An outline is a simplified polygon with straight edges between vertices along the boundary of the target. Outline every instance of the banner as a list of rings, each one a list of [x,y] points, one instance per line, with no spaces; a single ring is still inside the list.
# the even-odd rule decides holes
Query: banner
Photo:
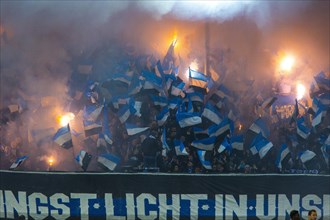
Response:
[[[30,219],[130,219],[212,219],[220,220],[225,219],[289,219],[289,212],[294,209],[298,210],[303,219],[307,219],[308,210],[316,209],[319,219],[330,219],[330,176],[322,175],[256,175],[180,174],[136,173],[64,173],[48,172],[50,173],[0,171],[0,219],[14,219],[23,214]]]

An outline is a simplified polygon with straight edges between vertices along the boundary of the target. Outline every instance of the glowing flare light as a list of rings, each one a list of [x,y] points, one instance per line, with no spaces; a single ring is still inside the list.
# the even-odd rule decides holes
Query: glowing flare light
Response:
[[[293,56],[289,55],[287,56],[286,56],[281,60],[280,65],[280,69],[281,71],[285,71],[287,72],[291,71],[292,68],[295,62],[295,58]]]
[[[73,120],[75,117],[76,116],[72,113],[70,112],[64,115],[60,116],[59,117],[59,122],[62,127],[63,127],[69,124],[71,120]]]
[[[54,160],[51,156],[49,159],[48,157],[48,162],[49,166],[52,166],[54,162]]]
[[[297,96],[297,100],[299,100],[303,98],[305,94],[306,90],[306,87],[303,85],[299,83],[298,83],[296,88]]]

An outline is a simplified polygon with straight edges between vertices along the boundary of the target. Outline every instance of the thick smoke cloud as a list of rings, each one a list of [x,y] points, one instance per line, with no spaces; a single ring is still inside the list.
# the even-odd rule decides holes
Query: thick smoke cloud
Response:
[[[269,87],[274,76],[274,58],[279,51],[288,51],[296,55],[300,67],[298,77],[307,79],[306,86],[310,83],[313,75],[322,70],[329,71],[329,1],[263,1],[246,1],[242,2],[230,1],[139,1],[135,2],[123,1],[23,1],[1,1],[1,32],[1,108],[18,101],[17,96],[23,96],[29,100],[28,105],[29,112],[24,117],[20,128],[14,126],[6,131],[8,139],[18,135],[27,136],[27,127],[40,128],[57,127],[56,115],[64,111],[64,104],[67,100],[67,82],[73,70],[72,66],[73,58],[83,54],[92,54],[97,49],[104,47],[113,49],[107,58],[109,62],[119,56],[121,45],[133,45],[138,52],[153,54],[158,59],[162,59],[175,34],[178,40],[177,53],[182,60],[182,66],[186,67],[197,58],[202,69],[205,55],[205,24],[209,24],[211,53],[216,53],[220,50],[225,53],[225,64],[227,69],[226,82],[231,87],[240,78],[257,80],[256,85]],[[53,95],[57,100],[56,106],[51,107],[51,111],[39,112],[37,117],[33,111],[40,105],[40,98]],[[45,145],[44,152],[53,151]]]

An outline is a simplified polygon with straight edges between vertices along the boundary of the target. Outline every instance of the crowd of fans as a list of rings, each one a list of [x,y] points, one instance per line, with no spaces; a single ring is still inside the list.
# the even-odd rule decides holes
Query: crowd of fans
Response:
[[[235,88],[231,88],[230,95],[221,97],[217,96],[215,90],[219,84],[209,88],[186,84],[178,96],[171,93],[173,86],[178,85],[183,81],[178,75],[172,61],[171,68],[167,68],[166,62],[162,64],[164,71],[171,69],[166,75],[171,75],[175,78],[167,89],[164,81],[161,89],[156,86],[149,88],[142,86],[137,92],[129,93],[132,83],[112,78],[109,74],[101,74],[104,69],[93,63],[93,70],[87,74],[81,74],[77,63],[72,63],[74,71],[68,84],[70,98],[70,111],[75,113],[76,117],[70,125],[72,131],[79,134],[72,134],[74,144],[76,139],[82,141],[79,147],[94,156],[87,171],[104,171],[109,170],[97,163],[97,156],[103,154],[111,154],[121,159],[113,171],[124,172],[157,171],[167,173],[281,173],[329,173],[329,146],[323,152],[320,148],[329,142],[330,127],[329,118],[323,116],[321,122],[316,126],[311,126],[311,120],[315,112],[310,113],[306,110],[309,106],[305,103],[306,109],[295,111],[287,118],[278,118],[274,122],[274,109],[270,105],[266,110],[262,104],[268,97],[276,94],[272,91],[263,94],[264,97],[258,96],[258,88],[249,87],[248,93],[235,94]],[[201,117],[202,122],[195,126],[181,127],[176,116],[179,111],[189,111],[201,114],[205,106],[205,100],[209,100],[222,116],[229,119],[231,127],[216,137],[213,149],[204,151],[203,160],[209,161],[210,168],[205,165],[198,154],[198,149],[191,144],[195,140],[201,140],[210,136],[205,132],[196,132],[195,127],[206,130],[215,123],[205,117]],[[0,150],[1,158],[1,169],[7,169],[14,160],[28,152],[23,145],[27,142],[28,136],[9,135],[10,129],[17,130],[24,126],[22,118],[32,109],[20,109],[14,110],[6,107],[1,110],[1,146]],[[111,132],[111,143],[99,144],[99,132],[85,135],[75,131],[84,132],[80,125],[83,119],[81,111],[85,106],[104,106],[103,111],[107,115],[108,121],[104,120],[104,114],[98,115],[98,120],[103,120],[102,130],[106,129]],[[139,56],[131,51],[124,57],[125,62],[119,62],[113,70],[117,72],[122,72],[131,78],[143,79],[143,71],[157,74],[157,62],[146,56]],[[252,154],[250,147],[257,134],[249,129],[256,119],[262,118],[270,131],[270,135],[267,138],[273,145],[263,158],[256,154]],[[169,115],[163,124],[156,119],[165,107],[154,103],[152,96],[160,97],[167,96],[167,100],[178,97],[182,103],[169,110]],[[231,147],[220,152],[219,149],[224,140],[228,140],[235,135],[240,135],[244,136],[243,149],[238,150]],[[129,100],[142,103],[123,123],[118,116],[121,107],[129,104]],[[302,138],[298,135],[296,122],[298,117],[304,117],[306,124],[312,127],[308,138]],[[21,169],[31,170],[46,170],[50,168],[46,161],[32,162],[27,160]],[[29,145],[34,144],[34,153],[41,157],[44,151],[42,147],[52,142],[51,139],[29,141]],[[126,122],[140,127],[146,127],[149,129],[134,135],[129,135],[125,126]],[[286,144],[290,152],[287,157],[283,158],[281,169],[276,162],[282,144]],[[305,150],[315,152],[316,156],[306,162],[301,160],[299,153]],[[190,92],[198,92],[203,95],[204,101],[188,101],[187,97]],[[79,150],[75,144],[72,149],[65,149],[55,145],[57,151],[71,151],[75,153]],[[312,99],[320,94],[329,94],[328,90],[319,87],[319,94],[311,94]],[[117,104],[116,96],[125,96],[130,97],[121,103]],[[84,87],[83,96],[77,97],[77,87]],[[185,148],[180,150],[176,147],[175,140],[179,140]],[[62,159],[64,167],[67,160],[74,160],[71,154],[71,158]],[[328,116],[329,110],[328,104],[323,114]],[[173,51],[169,51],[164,60],[168,59]],[[166,142],[161,138],[166,136]]]

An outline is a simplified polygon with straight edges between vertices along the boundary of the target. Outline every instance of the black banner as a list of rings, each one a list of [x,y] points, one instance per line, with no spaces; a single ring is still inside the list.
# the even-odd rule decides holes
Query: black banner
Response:
[[[24,215],[30,219],[180,219],[288,219],[289,212],[294,209],[298,210],[303,218],[307,219],[308,210],[315,209],[321,219],[330,219],[330,176],[313,175],[200,175],[139,173],[138,174],[100,173],[50,173],[0,171],[0,219],[13,219],[20,215]]]

